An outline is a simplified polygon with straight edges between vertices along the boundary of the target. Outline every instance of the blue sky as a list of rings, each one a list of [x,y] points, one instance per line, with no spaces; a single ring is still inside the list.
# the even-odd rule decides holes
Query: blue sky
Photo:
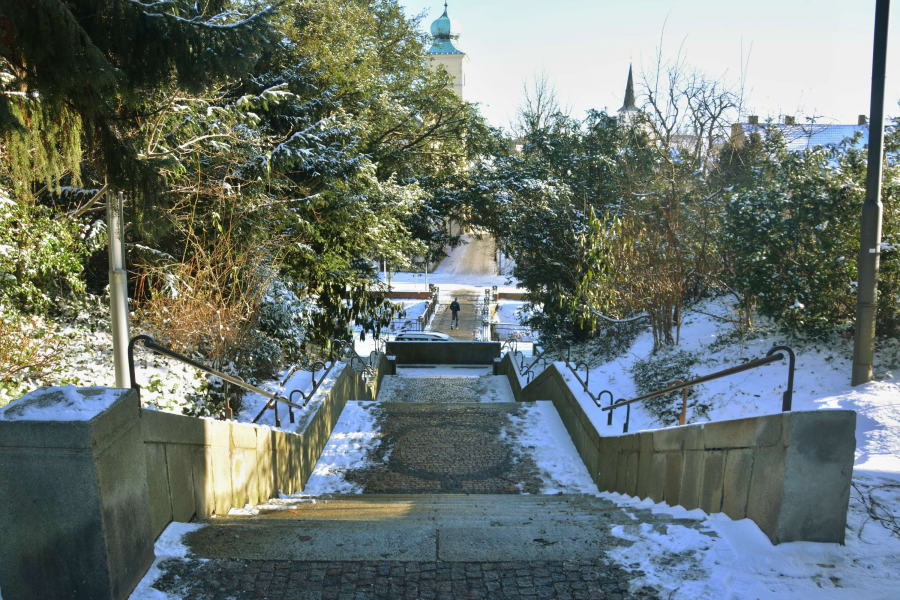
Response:
[[[714,76],[740,77],[742,50],[747,69],[748,108],[760,117],[786,115],[821,117],[820,122],[856,123],[858,114],[868,114],[875,0],[757,0],[737,3],[732,0],[620,0],[613,2],[562,0],[449,0],[449,14],[461,23],[463,33],[457,45],[471,57],[467,79],[467,99],[481,103],[483,112],[494,125],[507,125],[521,99],[523,84],[543,69],[556,86],[561,101],[579,117],[589,108],[616,110],[621,106],[629,61],[633,61],[636,75],[653,67],[664,23],[663,55],[673,59],[680,49],[690,65]],[[900,19],[897,6],[892,13],[888,65],[888,114],[900,115]],[[429,12],[422,25],[426,28],[443,12],[443,0],[402,0],[409,14]]]

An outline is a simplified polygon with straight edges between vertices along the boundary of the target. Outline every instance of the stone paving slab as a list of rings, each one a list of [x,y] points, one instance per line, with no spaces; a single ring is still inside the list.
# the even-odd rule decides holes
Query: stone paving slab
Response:
[[[396,528],[386,527],[380,522],[357,521],[350,526],[329,527],[328,524],[266,521],[232,526],[205,527],[185,535],[185,541],[194,553],[205,558],[241,558],[257,560],[330,560],[357,561],[371,559],[394,560],[432,560],[436,558],[437,532],[436,528],[417,526]]]
[[[279,560],[275,561],[216,559],[207,561],[191,560],[169,560],[159,564],[163,574],[153,587],[177,597],[192,600],[242,600],[254,598],[326,600],[392,600],[403,598],[428,600],[550,598],[580,600],[629,600],[661,598],[654,588],[645,587],[635,592],[629,592],[629,581],[641,575],[639,569],[631,572],[602,558],[567,561],[529,562],[522,561],[451,563],[436,561],[397,562],[383,561],[336,562]]]
[[[593,522],[578,524],[559,524],[539,521],[533,525],[490,527],[456,527],[441,529],[439,533],[440,541],[438,558],[445,561],[489,561],[502,559],[521,561],[573,560],[588,556],[596,556],[619,540],[611,540],[606,527],[599,527]]]

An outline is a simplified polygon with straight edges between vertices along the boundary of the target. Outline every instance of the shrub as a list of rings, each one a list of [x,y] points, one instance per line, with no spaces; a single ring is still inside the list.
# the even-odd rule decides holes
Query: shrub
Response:
[[[58,333],[55,325],[42,317],[24,315],[9,307],[0,303],[0,406],[4,406],[28,389],[24,384],[25,379],[39,380],[48,376],[58,363],[64,340]]]
[[[64,293],[72,291],[83,291],[84,286],[80,278],[84,248],[79,231],[78,224],[68,219],[54,219],[49,208],[12,199],[0,188],[0,301],[23,312],[45,314]]]
[[[689,381],[697,376],[692,369],[698,362],[696,357],[692,352],[661,347],[646,358],[635,362],[631,371],[639,396],[667,387],[675,380]],[[658,422],[665,426],[677,424],[683,401],[683,392],[679,391],[643,401],[640,405],[653,415]],[[688,404],[688,412],[693,418],[688,420],[705,419],[708,415],[709,405],[698,401],[697,396],[698,387],[693,387],[689,389]]]
[[[274,274],[271,258],[264,248],[247,248],[237,244],[231,236],[223,234],[207,246],[192,244],[192,256],[182,262],[165,265],[146,266],[146,277],[151,280],[148,288],[157,290],[141,306],[143,323],[160,343],[180,353],[196,358],[202,362],[227,374],[237,376],[250,383],[272,375],[283,362],[281,344],[258,331],[257,326]],[[225,413],[225,383],[211,376],[184,412],[197,416],[218,416]],[[238,413],[243,391],[231,388],[231,408]]]
[[[848,142],[836,147],[818,147],[803,151],[788,151],[779,136],[771,131],[764,144],[764,152],[753,170],[754,176],[744,186],[733,191],[726,205],[724,241],[734,266],[731,285],[749,297],[756,297],[759,313],[772,318],[786,329],[803,333],[821,334],[851,322],[855,314],[860,212],[865,193],[866,155]],[[894,170],[889,163],[885,171],[885,185],[883,190],[885,239],[877,327],[879,335],[897,335],[900,322],[900,270],[892,241],[898,226],[896,211],[891,209],[894,199]]]

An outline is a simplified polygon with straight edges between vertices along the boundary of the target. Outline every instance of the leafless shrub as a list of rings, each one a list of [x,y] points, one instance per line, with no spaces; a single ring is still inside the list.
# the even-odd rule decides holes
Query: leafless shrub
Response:
[[[17,382],[24,378],[42,379],[51,373],[58,363],[64,340],[59,334],[54,325],[37,316],[26,317],[13,311],[5,311],[0,306],[0,388],[17,387]]]
[[[267,247],[248,247],[238,242],[229,230],[211,240],[202,241],[192,236],[184,260],[175,264],[159,265],[146,265],[144,277],[155,291],[141,306],[143,321],[157,339],[177,352],[201,356],[219,368],[239,359],[241,354],[252,354],[253,327],[270,284],[277,271],[273,255]]]
[[[900,518],[886,500],[879,497],[879,493],[893,492],[895,499],[900,500],[900,484],[892,484],[884,483],[871,485],[854,481],[852,485],[858,500],[867,513],[867,518],[861,526],[857,535],[861,536],[865,526],[870,520],[878,523],[894,535],[900,538]]]

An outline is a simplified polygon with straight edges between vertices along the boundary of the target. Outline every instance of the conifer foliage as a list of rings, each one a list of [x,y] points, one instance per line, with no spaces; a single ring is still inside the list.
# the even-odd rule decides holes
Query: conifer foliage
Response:
[[[248,73],[271,34],[269,19],[273,9],[265,6],[254,12],[251,3],[216,0],[199,4],[188,0],[160,0],[152,3],[133,0],[4,0],[0,5],[0,56],[3,60],[0,87],[0,133],[9,153],[8,159],[18,194],[32,193],[27,184],[35,181],[53,187],[68,170],[79,184],[83,157],[89,159],[95,171],[120,189],[160,189],[156,168],[141,155],[141,143],[136,131],[144,120],[153,118],[153,99],[161,89],[176,88],[190,94],[201,93],[222,82]]]

